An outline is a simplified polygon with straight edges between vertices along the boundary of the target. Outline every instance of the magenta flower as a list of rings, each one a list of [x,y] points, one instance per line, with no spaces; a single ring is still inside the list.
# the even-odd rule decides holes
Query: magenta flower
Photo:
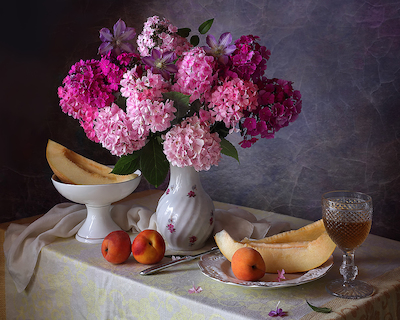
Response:
[[[232,42],[232,37],[231,33],[227,32],[221,35],[217,44],[216,38],[212,35],[208,35],[206,39],[206,41],[209,47],[203,46],[204,50],[209,54],[210,54],[218,59],[221,63],[226,64],[227,64],[229,59],[229,55],[235,51],[237,46],[229,44]]]
[[[280,301],[279,301],[277,305],[276,310],[271,310],[268,315],[272,317],[283,317],[287,315],[287,312],[285,312],[280,308],[278,308]]]
[[[190,289],[188,291],[189,294],[198,293],[199,293],[203,290],[202,289],[200,286],[196,287],[193,283],[193,287]]]
[[[151,67],[152,72],[156,74],[161,74],[165,80],[170,80],[170,73],[178,73],[178,68],[174,63],[175,57],[175,53],[170,51],[162,53],[156,49],[152,49],[151,56],[143,57],[142,61]]]
[[[277,280],[280,282],[282,280],[286,279],[284,275],[285,274],[285,270],[283,268],[282,271],[277,270],[278,274]]]
[[[259,140],[256,138],[252,138],[248,140],[246,139],[242,140],[244,141],[239,142],[239,146],[240,144],[242,148],[249,148],[257,141]]]
[[[98,52],[100,55],[104,55],[111,51],[117,56],[124,52],[131,53],[134,51],[134,47],[131,43],[127,42],[135,37],[136,33],[134,28],[127,27],[123,20],[120,19],[114,24],[113,29],[114,33],[112,34],[108,28],[102,28],[100,31],[100,38],[103,43],[99,46]]]

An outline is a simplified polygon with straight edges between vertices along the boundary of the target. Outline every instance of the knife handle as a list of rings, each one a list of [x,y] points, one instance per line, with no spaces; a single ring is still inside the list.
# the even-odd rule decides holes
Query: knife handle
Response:
[[[166,263],[153,266],[146,269],[140,272],[140,275],[147,275],[152,274],[166,268],[179,264],[186,261],[190,261],[195,259],[205,254],[206,254],[219,251],[219,247],[213,247],[211,250],[191,256],[186,256],[183,258],[171,261]]]

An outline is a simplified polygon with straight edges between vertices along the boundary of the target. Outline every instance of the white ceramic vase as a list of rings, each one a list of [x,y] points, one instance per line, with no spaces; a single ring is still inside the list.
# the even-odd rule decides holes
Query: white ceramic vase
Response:
[[[199,174],[193,167],[179,167],[170,165],[170,181],[167,189],[160,199],[156,211],[157,230],[161,233],[167,243],[168,249],[180,251],[192,251],[203,247],[213,231],[214,223],[214,205],[212,200],[202,187]]]

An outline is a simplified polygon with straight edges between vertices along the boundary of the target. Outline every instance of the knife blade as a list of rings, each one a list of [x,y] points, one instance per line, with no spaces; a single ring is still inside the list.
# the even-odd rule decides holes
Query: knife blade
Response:
[[[214,252],[218,252],[220,248],[216,247],[213,247],[213,248],[207,251],[194,255],[190,256],[186,256],[182,258],[165,263],[158,265],[150,267],[140,272],[140,275],[148,275],[170,267],[187,261],[191,261],[203,255]]]

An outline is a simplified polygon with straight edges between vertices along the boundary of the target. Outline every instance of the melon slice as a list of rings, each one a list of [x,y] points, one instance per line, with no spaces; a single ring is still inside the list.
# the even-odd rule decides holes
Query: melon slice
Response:
[[[258,251],[262,256],[264,260],[267,273],[275,273],[279,270],[284,269],[286,273],[306,272],[319,266],[326,262],[332,254],[336,246],[327,234],[322,219],[302,228],[295,230],[285,232],[258,240],[251,240],[246,238],[241,241],[236,241],[224,230],[217,233],[214,238],[218,247],[227,260],[231,261],[233,255],[239,248],[246,247],[250,247]]]
[[[48,140],[46,151],[46,157],[50,167],[54,173],[62,182],[71,184],[84,185],[95,185],[117,183],[127,181],[136,178],[137,174],[123,175],[118,175],[111,173],[112,168],[101,164],[82,156],[51,140]]]

